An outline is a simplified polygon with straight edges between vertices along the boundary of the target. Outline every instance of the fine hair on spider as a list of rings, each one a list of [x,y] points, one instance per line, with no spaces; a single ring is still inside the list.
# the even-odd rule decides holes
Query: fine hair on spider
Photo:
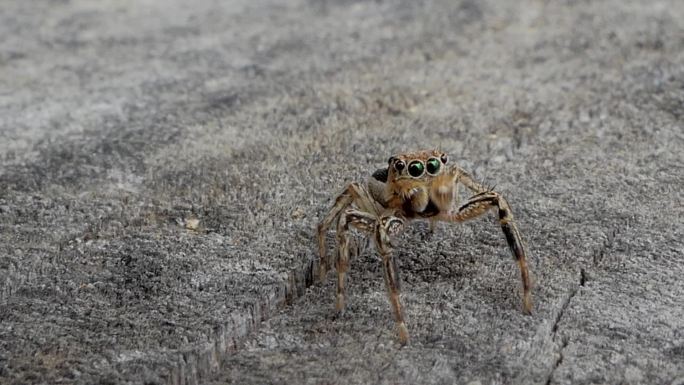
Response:
[[[343,312],[346,301],[346,276],[349,269],[352,243],[350,229],[354,228],[370,236],[382,262],[384,280],[397,330],[400,343],[406,344],[409,338],[400,298],[400,284],[391,239],[402,231],[406,223],[415,220],[429,220],[431,230],[436,222],[463,222],[480,216],[491,210],[495,211],[508,246],[519,267],[522,284],[522,309],[525,314],[532,314],[531,283],[523,240],[513,219],[513,213],[506,199],[491,185],[479,182],[463,169],[449,160],[449,156],[440,150],[424,150],[394,154],[389,158],[386,167],[375,170],[365,183],[351,182],[336,199],[332,207],[318,225],[317,234],[320,260],[319,267],[319,280],[324,281],[330,266],[328,259],[325,240],[327,231],[332,225],[336,225],[336,241],[337,247],[334,263],[337,274],[337,284],[335,308],[337,312]],[[463,204],[459,204],[459,189],[461,185],[473,193]]]

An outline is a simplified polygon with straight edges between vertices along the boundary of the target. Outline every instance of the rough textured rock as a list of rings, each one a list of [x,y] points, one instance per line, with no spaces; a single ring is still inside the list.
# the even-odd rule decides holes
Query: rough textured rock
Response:
[[[423,1],[246,1],[186,3],[178,1],[121,2],[76,0],[61,2],[5,2],[0,13],[0,199],[0,383],[462,383],[467,384],[684,383],[684,246],[682,230],[684,171],[684,6],[680,1]],[[439,147],[507,196],[528,246],[534,278],[534,315],[525,317],[520,310],[518,270],[492,217],[460,225],[442,225],[430,236],[424,223],[415,223],[400,237],[397,251],[411,342],[404,348],[397,344],[377,258],[368,246],[352,262],[347,313],[333,318],[334,280],[312,286],[316,259],[313,228],[338,192],[352,180],[363,180],[395,151]]]

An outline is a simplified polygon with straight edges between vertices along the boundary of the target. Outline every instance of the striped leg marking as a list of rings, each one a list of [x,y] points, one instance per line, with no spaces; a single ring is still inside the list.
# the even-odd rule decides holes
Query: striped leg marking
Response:
[[[530,315],[532,310],[531,289],[531,283],[526,261],[526,255],[523,244],[522,238],[513,220],[513,214],[506,200],[498,193],[491,191],[485,191],[472,197],[454,213],[440,214],[436,219],[453,222],[462,222],[477,217],[481,215],[490,209],[495,208],[498,210],[499,222],[513,256],[518,263],[520,270],[523,289],[523,312]]]
[[[317,227],[317,237],[320,261],[319,266],[319,280],[323,282],[329,269],[329,263],[326,250],[326,233],[331,224],[340,216],[343,211],[349,207],[353,203],[362,208],[370,208],[374,207],[369,193],[358,183],[352,183],[337,197],[333,206]]]
[[[377,221],[374,215],[358,210],[350,209],[343,214],[339,218],[336,235],[338,246],[335,267],[337,272],[336,311],[339,315],[343,312],[346,304],[346,276],[349,269],[350,261],[350,250],[349,227],[350,225],[365,232],[371,233],[374,229]]]
[[[395,217],[384,217],[378,225],[375,234],[375,241],[376,247],[382,259],[383,267],[384,280],[393,314],[396,323],[399,340],[403,346],[408,342],[408,331],[404,320],[403,309],[400,300],[400,279],[398,275],[398,270],[396,266],[396,262],[392,254],[389,234],[396,234],[403,226],[403,220]]]

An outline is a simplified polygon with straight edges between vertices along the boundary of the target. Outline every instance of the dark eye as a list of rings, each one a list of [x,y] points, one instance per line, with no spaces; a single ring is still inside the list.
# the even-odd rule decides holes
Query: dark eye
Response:
[[[399,160],[394,164],[394,168],[399,172],[401,172],[405,167],[405,163],[403,161]]]
[[[430,158],[427,162],[426,164],[427,172],[432,175],[434,175],[438,173],[440,169],[441,164],[439,159],[434,158]]]
[[[442,154],[440,158],[441,162],[444,164],[446,164],[448,162],[448,158],[447,154]]]
[[[420,177],[424,172],[425,167],[422,162],[418,161],[414,161],[409,164],[408,169],[408,173],[413,177]]]

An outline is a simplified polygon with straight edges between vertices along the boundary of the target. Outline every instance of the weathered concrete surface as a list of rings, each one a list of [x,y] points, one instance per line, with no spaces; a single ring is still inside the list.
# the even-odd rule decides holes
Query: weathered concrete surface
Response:
[[[244,2],[178,2],[3,2],[0,6],[0,318],[0,383],[494,383],[683,383],[684,379],[684,270],[682,233],[684,164],[684,5],[678,1],[479,2],[471,1],[340,1]],[[399,256],[411,343],[401,349],[395,340],[378,262],[368,248],[352,262],[349,310],[340,318],[332,319],[333,281],[311,288],[314,253],[313,227],[346,182],[363,179],[394,151],[439,146],[497,188],[510,200],[529,249],[535,281],[535,315],[520,314],[518,272],[491,217],[460,226],[443,225],[430,237],[419,223],[400,236]]]

